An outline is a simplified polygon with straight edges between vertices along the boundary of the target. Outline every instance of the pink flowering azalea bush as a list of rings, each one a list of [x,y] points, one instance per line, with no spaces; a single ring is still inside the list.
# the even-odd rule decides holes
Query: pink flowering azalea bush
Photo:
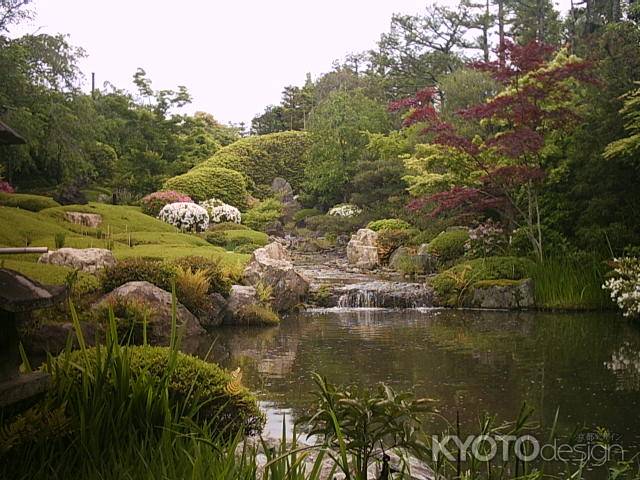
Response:
[[[464,246],[465,250],[465,256],[473,258],[483,258],[491,256],[499,256],[504,254],[508,245],[507,237],[501,225],[493,220],[489,219],[482,223],[478,224],[477,226],[468,230],[469,238]]]
[[[171,191],[160,191],[152,193],[142,198],[140,203],[143,213],[156,217],[165,205],[181,202],[186,203],[192,203],[192,199],[188,196],[179,192],[169,190]]]
[[[0,178],[0,192],[7,193],[15,193],[15,190],[13,186],[8,182]]]

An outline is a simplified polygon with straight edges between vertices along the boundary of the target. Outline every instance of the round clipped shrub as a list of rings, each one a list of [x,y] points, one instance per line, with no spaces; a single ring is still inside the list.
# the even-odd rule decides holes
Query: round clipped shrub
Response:
[[[201,232],[207,230],[209,223],[209,216],[205,208],[193,203],[179,202],[166,205],[163,207],[158,216],[159,219],[174,226],[183,231]]]
[[[59,207],[61,205],[51,198],[43,196],[27,194],[8,194],[0,192],[0,205],[10,207],[15,207],[34,212],[38,212],[47,208]]]
[[[392,219],[385,219],[377,220],[370,222],[366,227],[377,232],[387,231],[394,230],[407,230],[411,228],[411,225],[407,222],[403,220],[394,218]]]
[[[427,249],[428,253],[435,255],[440,265],[448,265],[464,255],[465,253],[465,245],[469,238],[469,232],[465,229],[451,229],[440,233],[428,244]]]
[[[236,253],[245,254],[249,254],[253,253],[256,249],[261,248],[261,245],[258,245],[254,243],[248,243],[246,244],[241,244],[235,247],[233,251]]]
[[[171,265],[167,264],[160,260],[154,260],[137,257],[119,260],[115,265],[103,269],[99,277],[103,292],[109,292],[126,283],[134,281],[146,281],[155,285],[164,290],[171,291],[172,282],[176,274],[175,268]]]
[[[255,230],[262,230],[270,223],[280,218],[283,213],[283,205],[279,200],[271,198],[260,203],[245,213],[244,219],[244,223],[251,228]]]
[[[265,417],[258,407],[255,397],[242,385],[240,372],[229,373],[217,365],[180,352],[173,352],[167,347],[137,346],[122,347],[117,356],[107,354],[105,346],[67,352],[54,359],[47,367],[52,375],[54,388],[61,389],[71,398],[80,397],[82,389],[93,389],[99,386],[94,384],[86,385],[86,381],[95,382],[99,377],[101,395],[114,398],[118,392],[121,399],[134,398],[135,392],[125,395],[121,388],[131,388],[144,382],[155,390],[166,384],[170,411],[192,412],[195,420],[203,422],[212,422],[212,428],[233,435],[238,431],[250,436],[260,433],[265,423]],[[118,368],[118,361],[126,365],[130,378],[128,384],[118,383],[118,375],[87,375],[83,372],[97,370],[109,372]],[[145,423],[154,421],[151,417],[142,419]],[[127,358],[126,363],[120,357]]]
[[[231,169],[212,166],[199,166],[199,168],[194,169],[184,174],[168,179],[164,185],[164,189],[180,191],[188,195],[196,201],[204,201],[211,198],[216,198],[228,204],[235,205],[242,208],[245,204],[247,195],[247,187],[245,177],[237,171]]]
[[[238,224],[241,223],[241,214],[240,210],[217,199],[213,198],[200,203],[200,205],[207,210],[209,217],[211,223],[234,223]]]
[[[351,204],[340,204],[333,207],[329,210],[327,214],[331,216],[348,217],[354,217],[359,215],[363,212],[358,206]]]
[[[209,159],[194,167],[193,172],[201,169],[213,167],[222,167],[232,169],[244,174],[249,181],[249,189],[263,199],[265,193],[269,192],[269,187],[274,178],[279,177],[285,178],[296,191],[302,187],[307,157],[306,153],[309,146],[309,139],[306,132],[294,131],[288,131],[243,138],[219,150]],[[228,203],[238,205],[231,200],[224,199]]]
[[[171,190],[169,191],[160,191],[149,194],[141,199],[140,204],[143,213],[156,217],[165,205],[181,202],[191,203],[192,199],[187,195],[176,191]]]

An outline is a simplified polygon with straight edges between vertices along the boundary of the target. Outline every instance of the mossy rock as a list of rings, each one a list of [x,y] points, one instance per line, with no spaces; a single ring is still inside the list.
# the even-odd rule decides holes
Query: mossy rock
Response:
[[[443,267],[449,266],[464,255],[465,251],[465,243],[469,240],[469,235],[466,229],[458,228],[460,229],[451,229],[442,232],[427,244],[427,252],[432,255],[436,256],[439,264]]]

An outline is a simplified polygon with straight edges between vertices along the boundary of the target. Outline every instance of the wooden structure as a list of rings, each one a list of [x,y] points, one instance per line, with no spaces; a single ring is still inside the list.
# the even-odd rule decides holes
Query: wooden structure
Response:
[[[67,297],[67,288],[63,286],[45,286],[15,271],[8,269],[0,269],[0,347],[7,358],[6,364],[2,366],[6,377],[9,372],[9,379],[0,383],[0,408],[32,397],[45,391],[49,383],[49,376],[38,371],[27,375],[17,375],[20,358],[18,350],[17,315],[23,313],[38,309],[50,307],[63,300]]]

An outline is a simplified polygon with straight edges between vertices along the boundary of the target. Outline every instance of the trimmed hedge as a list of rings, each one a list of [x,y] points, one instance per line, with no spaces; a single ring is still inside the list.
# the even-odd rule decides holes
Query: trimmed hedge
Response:
[[[278,200],[271,198],[258,204],[246,212],[243,218],[243,222],[252,229],[257,230],[262,230],[270,223],[280,218],[283,213],[283,204]]]
[[[435,255],[440,265],[445,266],[452,264],[456,260],[462,257],[465,252],[465,244],[469,238],[469,232],[465,229],[453,229],[442,232],[433,239],[427,246],[428,253]]]
[[[191,172],[214,167],[222,167],[235,170],[245,175],[249,182],[249,189],[254,193],[266,191],[265,187],[269,187],[275,177],[281,177],[286,179],[296,191],[300,189],[304,180],[304,174],[307,158],[306,153],[310,144],[308,136],[305,132],[293,131],[288,131],[264,135],[247,137],[240,140],[219,150],[209,159],[194,167]],[[226,202],[235,205],[233,202]]]
[[[168,179],[165,183],[163,188],[167,190],[176,190],[189,196],[195,201],[203,201],[212,198],[216,198],[221,200],[226,203],[237,206],[240,208],[244,207],[247,195],[247,186],[245,178],[242,174],[235,170],[208,165],[200,168],[194,169],[184,174]]]
[[[248,435],[253,435],[261,432],[265,422],[265,417],[258,407],[255,397],[232,375],[217,365],[180,352],[176,352],[175,362],[167,383],[170,406],[178,411],[197,411],[196,418],[202,421],[212,421],[214,425],[232,435],[239,430]],[[172,354],[170,349],[165,347],[137,346],[123,347],[131,373],[131,384],[142,378],[155,379],[159,382],[170,368]],[[105,347],[93,347],[85,351],[79,350],[66,353],[53,360],[53,374],[54,385],[64,384],[80,390],[85,388],[82,381],[82,366],[86,366],[86,361],[94,366],[98,359],[102,362],[115,360],[106,352]],[[114,380],[108,376],[100,379],[105,383],[99,388],[118,390],[122,386],[109,383]],[[97,350],[102,349],[99,356]]]
[[[36,212],[48,208],[58,207],[61,205],[51,198],[43,196],[26,194],[12,194],[0,192],[0,205],[10,207],[16,207],[25,210]]]
[[[369,223],[366,227],[372,230],[378,232],[393,230],[407,230],[411,228],[411,225],[407,222],[403,220],[395,218],[390,219],[386,219],[376,220]]]

